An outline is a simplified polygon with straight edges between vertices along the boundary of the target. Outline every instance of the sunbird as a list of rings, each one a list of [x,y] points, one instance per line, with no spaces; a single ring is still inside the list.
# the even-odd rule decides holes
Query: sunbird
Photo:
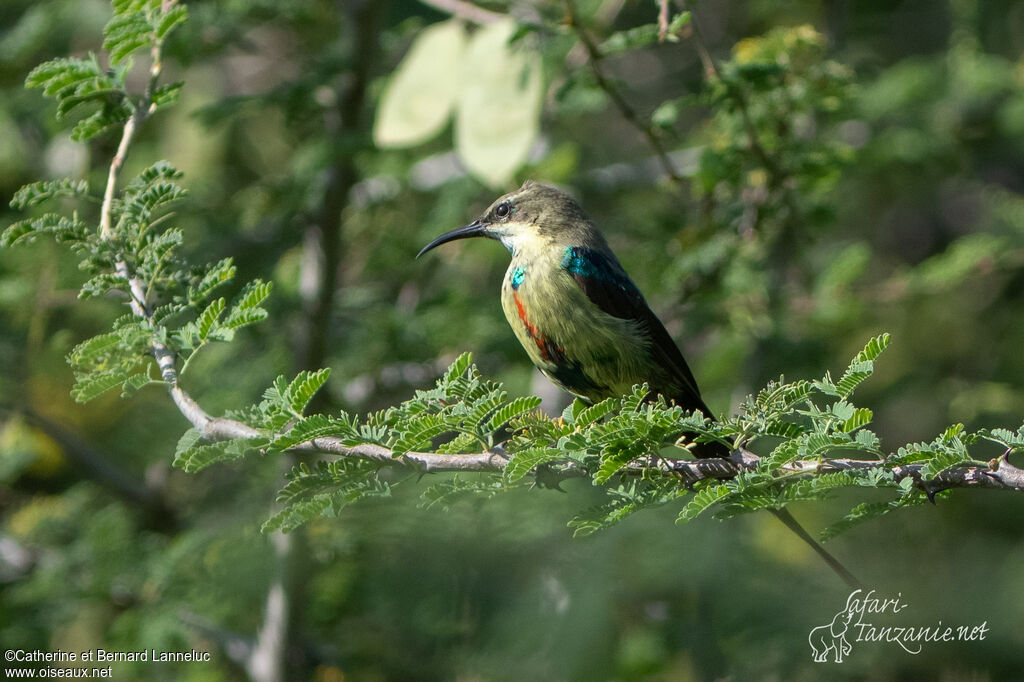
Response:
[[[520,189],[499,198],[474,222],[439,236],[420,251],[418,257],[444,243],[471,237],[484,237],[501,241],[511,254],[511,262],[502,283],[501,300],[505,316],[535,366],[559,387],[591,403],[629,393],[633,386],[647,382],[652,396],[659,394],[684,409],[714,416],[701,397],[694,375],[673,340],[599,232],[574,199],[554,187],[528,180]],[[698,443],[691,446],[695,457],[725,457],[730,451],[721,443]]]
[[[620,263],[599,231],[573,198],[554,187],[528,180],[522,187],[497,199],[471,224],[444,233],[422,248],[417,258],[440,245],[465,238],[483,237],[500,241],[510,253],[511,261],[501,286],[501,301],[505,316],[534,365],[559,387],[589,402],[625,395],[636,385],[647,383],[652,396],[659,395],[677,406],[715,418],[703,400],[693,374],[674,341]],[[810,536],[785,509],[772,511],[783,523],[815,549],[838,574],[852,586],[860,583]],[[720,442],[691,443],[686,448],[696,457],[729,457],[730,449]]]

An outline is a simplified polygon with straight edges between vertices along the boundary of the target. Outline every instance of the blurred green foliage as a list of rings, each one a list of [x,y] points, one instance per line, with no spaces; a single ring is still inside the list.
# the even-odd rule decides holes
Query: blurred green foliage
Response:
[[[577,2],[579,15],[608,54],[601,69],[673,156],[682,184],[660,182],[652,149],[599,88],[557,3],[488,2],[527,26],[510,47],[541,59],[544,93],[538,140],[505,188],[527,177],[571,185],[686,353],[713,408],[727,412],[772,377],[816,377],[855,353],[867,337],[889,329],[894,343],[857,400],[874,411],[874,428],[887,443],[923,440],[957,420],[972,430],[1019,423],[1024,407],[1024,257],[1024,12],[1018,3],[984,0],[943,3],[700,3],[695,11],[720,77],[709,79],[684,22],[677,42],[655,42],[656,3],[625,3],[613,17],[591,0]],[[213,413],[254,402],[274,377],[308,368],[310,333],[322,334],[322,364],[333,368],[322,410],[365,412],[394,404],[432,382],[452,358],[467,349],[516,396],[535,390],[531,368],[502,318],[496,292],[507,256],[491,244],[464,244],[426,262],[412,260],[419,245],[474,216],[496,193],[462,169],[447,130],[410,148],[383,150],[373,145],[374,112],[416,36],[448,16],[417,2],[235,1],[190,4],[190,19],[167,42],[167,82],[186,81],[179,104],[148,121],[128,159],[126,179],[163,158],[182,170],[190,198],[176,206],[186,256],[200,263],[233,257],[240,281],[273,280],[269,322],[240,331],[233,345],[213,346],[190,367],[187,388]],[[805,641],[808,630],[830,619],[847,594],[808,551],[766,515],[672,526],[680,507],[649,511],[585,540],[571,541],[563,523],[598,493],[570,480],[567,495],[524,488],[496,498],[421,509],[413,487],[312,522],[299,534],[289,678],[672,679],[820,678]],[[111,297],[75,300],[86,276],[66,249],[42,239],[24,248],[0,250],[0,541],[0,643],[5,648],[210,649],[212,664],[117,664],[117,679],[235,679],[246,674],[227,654],[229,637],[255,638],[277,562],[269,537],[259,533],[284,472],[271,458],[211,467],[197,476],[169,468],[184,422],[160,388],[148,387],[126,402],[109,393],[84,406],[71,402],[72,371],[64,359],[80,341],[107,331],[124,306]],[[1021,501],[1013,495],[967,491],[847,533],[834,548],[871,586],[905,596],[918,623],[990,621],[986,641],[935,647],[915,658],[895,648],[861,645],[831,676],[888,679],[946,676],[1012,680],[1021,668]],[[116,136],[79,144],[24,76],[45,59],[98,52],[111,8],[99,0],[11,0],[0,7],[0,196],[40,179],[80,178],[102,188]],[[314,326],[318,227],[337,221],[335,292],[325,324]],[[844,493],[835,504],[795,510],[813,525],[871,497]],[[25,216],[4,208],[4,227]]]

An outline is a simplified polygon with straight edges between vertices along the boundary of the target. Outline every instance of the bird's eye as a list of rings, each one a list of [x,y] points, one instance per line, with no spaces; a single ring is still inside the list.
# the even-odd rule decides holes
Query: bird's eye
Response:
[[[511,211],[511,206],[507,203],[500,203],[495,209],[495,215],[501,218],[503,218],[509,215]]]

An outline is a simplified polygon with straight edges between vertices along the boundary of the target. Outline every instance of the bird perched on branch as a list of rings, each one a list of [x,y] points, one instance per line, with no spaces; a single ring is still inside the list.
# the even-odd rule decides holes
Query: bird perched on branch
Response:
[[[421,249],[417,257],[445,243],[474,236],[499,240],[509,251],[512,259],[502,284],[501,299],[506,317],[533,363],[558,386],[589,402],[625,395],[635,385],[647,383],[652,393],[689,411],[698,410],[708,417],[714,416],[703,400],[694,377],[680,351],[599,232],[575,200],[558,189],[528,180],[521,188],[499,198],[474,222],[441,235]],[[780,520],[815,549],[846,582],[857,585],[856,579],[806,533],[785,509],[773,511]],[[688,449],[697,457],[729,457],[730,449],[720,442],[688,444]]]
[[[511,254],[511,262],[502,284],[501,301],[507,319],[534,364],[554,383],[590,403],[628,393],[633,385],[647,383],[653,395],[659,394],[687,410],[698,410],[708,417],[714,416],[702,399],[694,377],[680,351],[592,222],[572,198],[555,188],[528,180],[520,189],[498,199],[473,223],[443,234],[421,250],[419,255],[450,241],[472,237],[485,237],[501,241]],[[691,445],[697,457],[721,457],[729,455],[728,447],[716,442]]]

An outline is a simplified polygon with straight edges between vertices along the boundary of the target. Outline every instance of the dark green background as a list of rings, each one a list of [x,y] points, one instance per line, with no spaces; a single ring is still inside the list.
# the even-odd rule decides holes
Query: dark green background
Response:
[[[549,93],[541,126],[548,151],[518,174],[572,186],[686,353],[713,409],[727,411],[771,377],[812,377],[838,370],[872,335],[889,330],[894,341],[856,401],[875,410],[875,426],[886,447],[932,438],[950,423],[1018,428],[1024,408],[1024,9],[1021,2],[832,2],[701,2],[697,12],[712,54],[726,62],[736,42],[779,28],[810,24],[828,38],[824,56],[852,69],[848,98],[809,135],[844,142],[843,155],[800,177],[784,249],[771,240],[772,216],[761,233],[737,237],[741,190],[722,178],[736,169],[742,184],[755,160],[725,155],[721,178],[710,166],[675,192],[642,173],[612,173],[641,164],[651,151],[591,84],[554,97],[572,38],[558,32],[539,35]],[[450,513],[418,509],[414,487],[310,524],[295,536],[292,636],[286,668],[291,679],[579,679],[1015,679],[1023,667],[1024,501],[1019,494],[963,490],[937,505],[913,508],[857,528],[829,545],[867,584],[908,603],[899,625],[989,623],[986,641],[930,646],[914,657],[893,645],[857,643],[843,665],[812,663],[806,635],[844,606],[847,590],[768,514],[674,526],[675,508],[642,513],[597,536],[573,541],[564,522],[600,497],[587,484],[568,483],[566,495],[539,490],[465,503]],[[445,16],[411,0],[382,3],[371,20],[352,19],[359,3],[232,1],[190,3],[191,18],[169,45],[169,76],[187,81],[181,104],[148,122],[129,159],[128,174],[164,157],[185,171],[191,198],[177,210],[189,252],[198,262],[234,255],[242,279],[273,279],[271,319],[202,357],[187,387],[212,414],[253,402],[276,375],[294,373],[311,359],[334,370],[322,409],[377,410],[429,385],[448,361],[464,349],[517,394],[534,391],[531,367],[502,318],[497,292],[507,255],[493,243],[465,243],[414,262],[416,250],[440,232],[465,223],[498,194],[463,174],[444,181],[417,163],[451,151],[450,133],[413,150],[381,152],[368,143],[374,102],[417,29]],[[0,252],[0,535],[32,555],[28,569],[3,562],[0,586],[0,644],[4,649],[213,650],[212,664],[115,665],[117,679],[237,679],[245,675],[221,647],[226,636],[254,637],[275,565],[271,541],[258,533],[283,474],[279,462],[256,458],[190,475],[168,466],[185,422],[155,387],[126,402],[111,394],[83,407],[70,400],[69,350],[122,314],[116,301],[75,301],[82,278],[73,256],[50,242]],[[84,176],[101,187],[116,139],[73,145],[39,92],[21,89],[26,72],[46,58],[97,51],[109,7],[94,0],[5,1],[0,12],[0,195],[9,198],[22,183],[49,177]],[[703,73],[691,40],[628,53],[604,64],[645,120],[664,99],[703,92]],[[338,220],[337,293],[319,333],[324,353],[308,343],[309,312],[302,298],[303,241]],[[666,141],[673,150],[742,141],[703,99],[692,97]],[[812,530],[836,519],[862,498],[846,492],[835,501],[793,508]],[[369,86],[339,127],[329,103],[362,70]],[[25,409],[63,426],[81,451],[76,456],[20,414]],[[615,30],[654,21],[654,2],[626,2]],[[81,463],[106,462],[124,477],[121,489]],[[561,4],[513,3],[557,23]],[[796,130],[777,130],[781,157],[804,142]],[[588,21],[599,3],[579,3]],[[3,208],[3,226],[19,217]]]

